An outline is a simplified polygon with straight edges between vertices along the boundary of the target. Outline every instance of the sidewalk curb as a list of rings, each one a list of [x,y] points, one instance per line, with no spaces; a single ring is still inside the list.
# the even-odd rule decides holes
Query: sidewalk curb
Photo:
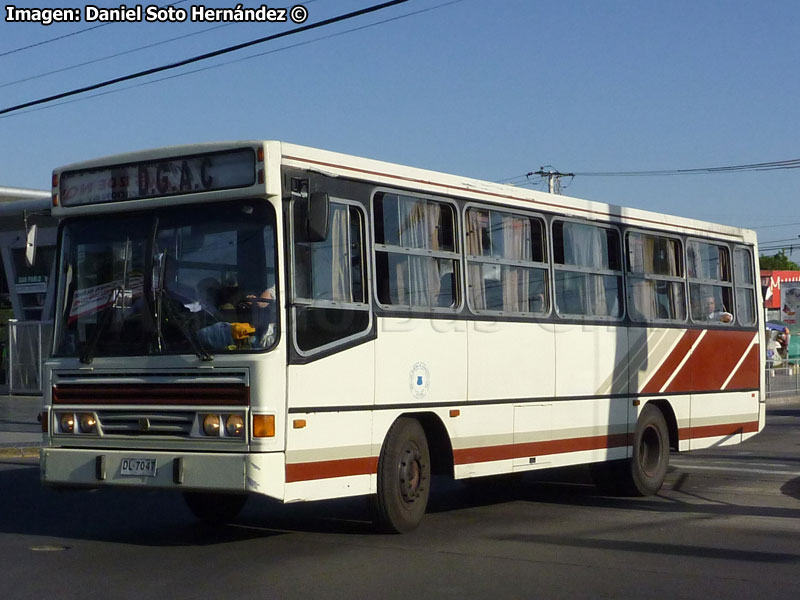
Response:
[[[0,448],[0,459],[5,458],[39,458],[40,450],[40,446],[29,446],[25,447],[16,447]]]

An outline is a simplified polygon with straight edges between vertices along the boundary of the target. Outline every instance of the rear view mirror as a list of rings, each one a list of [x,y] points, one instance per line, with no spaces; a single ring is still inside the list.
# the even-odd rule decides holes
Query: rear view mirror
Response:
[[[306,215],[306,224],[307,238],[309,242],[320,242],[326,240],[328,236],[328,228],[330,203],[328,194],[324,192],[312,192],[306,201],[308,207]]]
[[[26,233],[25,261],[28,267],[33,267],[35,260],[36,248],[37,224],[31,224]]]

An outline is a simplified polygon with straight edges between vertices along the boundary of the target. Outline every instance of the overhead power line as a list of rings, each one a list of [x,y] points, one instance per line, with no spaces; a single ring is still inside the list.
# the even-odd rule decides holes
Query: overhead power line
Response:
[[[0,53],[0,58],[9,55],[44,45],[81,34],[109,25],[114,24],[113,22],[107,22],[89,27],[66,34],[24,46]],[[179,0],[176,2],[165,5],[163,7],[174,6],[184,3],[189,0]]]
[[[94,64],[149,49],[213,31],[239,23],[229,22],[190,33],[166,39],[123,51],[49,71],[27,76],[23,78],[0,84],[0,88],[3,88],[55,74]],[[305,0],[304,5],[309,5],[318,0]]]
[[[757,171],[800,168],[800,159],[791,159],[788,160],[758,163],[716,167],[709,167],[686,169],[639,171],[595,172],[576,172],[575,176],[665,176],[722,173],[746,171]]]
[[[207,53],[165,65],[148,69],[87,86],[20,104],[0,110],[0,116],[19,110],[113,85],[119,83],[181,67],[226,54],[259,44],[344,21],[381,10],[407,2],[409,0],[393,0],[306,25]]]
[[[740,172],[794,169],[800,168],[800,158],[777,161],[725,166],[682,169],[661,170],[590,172],[581,172],[577,171],[570,174],[579,177],[609,177],[648,176],[670,176],[710,174]],[[527,173],[497,181],[497,183],[514,184],[528,184],[530,175],[538,173]]]
[[[34,107],[18,113],[0,116],[0,120],[62,106],[73,103],[131,90],[140,87],[188,76],[213,69],[221,68],[241,62],[258,58],[279,52],[331,39],[337,37],[379,26],[385,24],[425,13],[465,1],[463,0],[450,0],[439,4],[359,26],[329,34],[316,38],[295,43],[258,53],[203,67],[137,83],[124,87],[107,90],[79,98],[73,98],[45,106]]]

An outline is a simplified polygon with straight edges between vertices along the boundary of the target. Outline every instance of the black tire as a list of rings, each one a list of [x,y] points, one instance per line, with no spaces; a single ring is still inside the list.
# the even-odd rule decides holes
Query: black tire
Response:
[[[616,495],[646,496],[655,494],[660,490],[666,475],[669,458],[669,435],[667,425],[661,410],[655,405],[648,404],[643,409],[637,421],[632,444],[632,455],[630,459],[590,464],[589,470],[596,486],[602,493]]]
[[[234,520],[242,510],[249,496],[241,494],[226,494],[202,492],[185,492],[183,495],[186,505],[196,518],[206,524],[217,525],[228,523]]]
[[[423,428],[418,421],[412,418],[400,417],[392,426],[387,434],[379,457],[377,483],[377,497],[375,501],[376,524],[379,530],[391,533],[401,533],[409,531],[417,527],[425,513],[430,492],[431,470],[429,448]]]
[[[669,461],[669,435],[666,421],[660,409],[652,404],[647,404],[642,411],[637,422],[633,442],[633,453],[630,463],[629,490],[632,494],[645,496],[655,494],[660,490],[666,475]]]

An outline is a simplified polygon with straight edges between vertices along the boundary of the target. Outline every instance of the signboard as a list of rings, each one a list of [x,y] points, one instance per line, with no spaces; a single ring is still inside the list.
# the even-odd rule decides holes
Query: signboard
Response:
[[[783,282],[781,285],[781,320],[790,325],[800,323],[800,282]]]
[[[255,152],[250,148],[162,159],[64,172],[60,178],[60,197],[62,206],[79,206],[92,204],[170,196],[251,186],[255,183]]]

